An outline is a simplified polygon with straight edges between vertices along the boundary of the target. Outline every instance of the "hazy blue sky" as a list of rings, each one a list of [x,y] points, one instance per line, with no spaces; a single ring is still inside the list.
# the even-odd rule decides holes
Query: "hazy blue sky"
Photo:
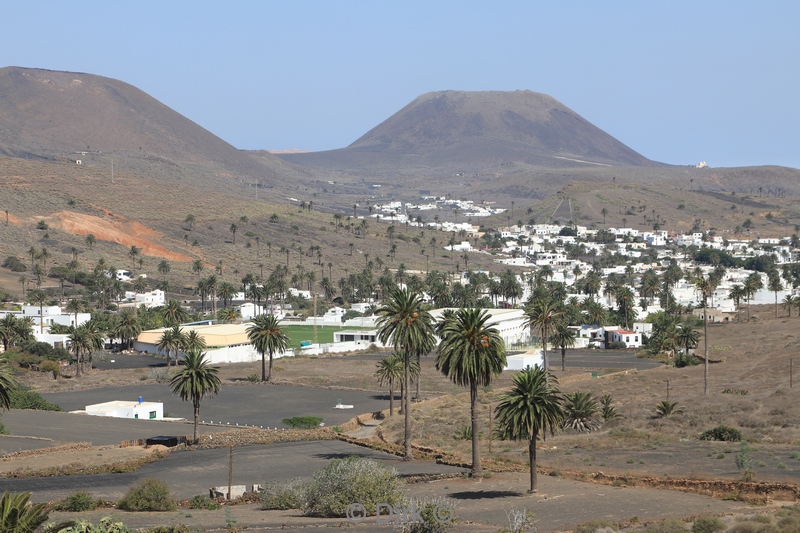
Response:
[[[421,94],[438,90],[531,90],[549,94],[635,150],[652,159],[675,164],[692,164],[705,159],[712,166],[779,164],[800,168],[800,3],[795,0],[751,1],[497,1],[343,1],[228,2],[192,1],[15,1],[4,6],[0,48],[0,64],[84,72],[120,79],[138,87],[240,149],[324,149],[345,147]]]

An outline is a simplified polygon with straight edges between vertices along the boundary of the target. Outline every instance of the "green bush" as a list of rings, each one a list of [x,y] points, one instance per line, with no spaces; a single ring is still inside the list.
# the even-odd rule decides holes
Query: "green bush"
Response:
[[[145,533],[188,533],[189,531],[188,527],[184,525],[170,525],[168,526],[160,526],[152,528],[147,529]]]
[[[189,502],[189,506],[191,509],[206,510],[218,510],[221,506],[219,503],[205,495],[195,495]]]
[[[89,494],[85,492],[77,492],[65,498],[56,504],[55,509],[59,511],[76,512],[82,512],[96,509],[99,506],[100,502]]]
[[[265,485],[262,492],[261,509],[266,510],[276,510],[299,509],[305,506],[306,498],[306,491],[309,484],[299,478],[295,478],[288,481],[270,483]]]
[[[282,420],[282,423],[289,426],[294,429],[312,429],[318,427],[323,420],[322,418],[314,416],[299,416],[297,417],[286,418]]]
[[[39,366],[39,370],[42,372],[52,372],[55,379],[60,375],[61,370],[61,366],[57,362],[48,360],[43,362]]]
[[[53,526],[44,530],[50,533],[131,533],[131,530],[121,522],[114,522],[111,517],[105,517],[101,519],[99,524],[93,524],[85,519],[74,523],[67,523],[70,525],[63,525]]]
[[[403,533],[444,533],[453,527],[455,521],[454,506],[453,502],[441,497],[433,497],[420,500],[412,498],[406,505],[411,509],[418,509],[421,520],[408,523],[403,525],[400,530]]]
[[[39,394],[21,386],[11,391],[9,395],[11,403],[10,407],[14,409],[27,409],[51,411],[61,411],[62,409],[57,405],[48,402]]]
[[[708,441],[712,440],[717,441],[738,442],[742,440],[742,433],[737,429],[723,425],[721,425],[703,432],[698,439]]]
[[[691,529],[692,533],[713,533],[725,530],[726,526],[724,521],[718,517],[714,516],[701,516],[696,519],[693,524]]]
[[[9,269],[13,272],[25,272],[27,269],[25,263],[18,258],[14,256],[8,256],[3,262],[2,266]]]
[[[176,509],[176,504],[170,493],[169,489],[165,483],[156,479],[150,478],[142,481],[137,485],[131,488],[127,494],[117,504],[117,508],[128,511],[171,511]]]
[[[306,502],[303,510],[306,515],[325,517],[344,517],[347,506],[353,503],[363,504],[368,514],[374,514],[378,503],[385,503],[393,506],[400,505],[403,501],[403,483],[395,469],[383,467],[375,460],[352,456],[347,458],[333,460],[325,467],[315,473],[306,493]]]

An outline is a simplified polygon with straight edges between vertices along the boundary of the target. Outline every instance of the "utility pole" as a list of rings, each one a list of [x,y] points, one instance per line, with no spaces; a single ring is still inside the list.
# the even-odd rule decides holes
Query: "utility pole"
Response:
[[[313,340],[314,344],[318,344],[317,323],[317,296],[314,292],[313,299],[313,307],[314,319],[313,336]]]
[[[232,498],[232,484],[233,462],[233,448],[231,445],[229,448],[229,475],[228,486],[227,499],[229,502]]]

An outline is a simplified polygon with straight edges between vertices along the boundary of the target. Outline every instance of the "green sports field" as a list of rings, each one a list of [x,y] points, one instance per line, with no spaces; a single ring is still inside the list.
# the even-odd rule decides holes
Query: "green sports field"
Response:
[[[300,342],[305,341],[314,342],[314,325],[282,325],[282,328],[289,338],[288,348],[299,348]],[[369,328],[349,327],[340,327],[329,325],[323,326],[318,324],[317,329],[317,343],[332,343],[334,332],[344,330],[363,330]]]

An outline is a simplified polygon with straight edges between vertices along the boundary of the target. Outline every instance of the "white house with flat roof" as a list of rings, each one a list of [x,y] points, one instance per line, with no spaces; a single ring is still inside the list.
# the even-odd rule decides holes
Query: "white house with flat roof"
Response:
[[[162,420],[164,416],[163,402],[145,402],[140,400],[138,401],[111,401],[98,404],[87,405],[85,409],[85,413],[92,416],[100,416],[131,419]]]

